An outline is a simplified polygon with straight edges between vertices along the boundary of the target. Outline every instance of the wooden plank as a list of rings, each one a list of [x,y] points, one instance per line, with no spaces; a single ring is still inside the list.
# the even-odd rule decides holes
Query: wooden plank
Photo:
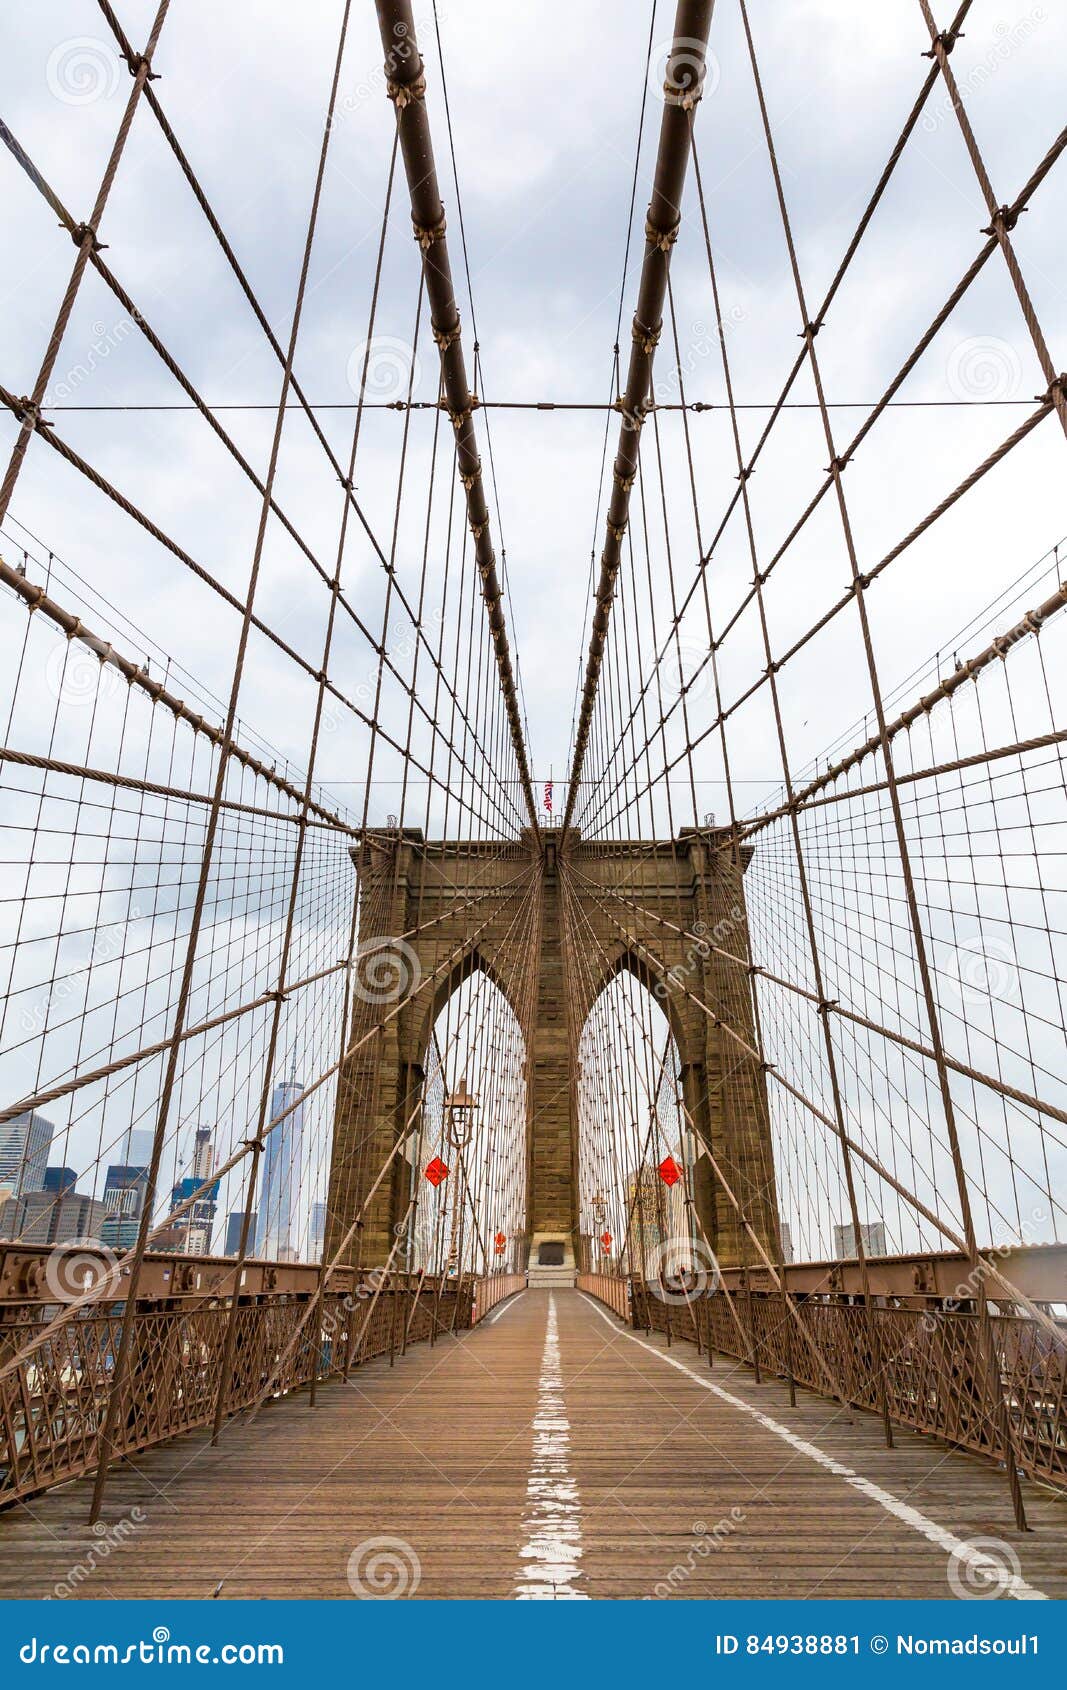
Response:
[[[575,1576],[560,1587],[591,1598],[950,1596],[947,1553],[737,1407],[729,1405],[662,1359],[668,1354],[965,1540],[994,1537],[1017,1557],[1024,1578],[1051,1596],[1067,1597],[1067,1502],[1036,1486],[1026,1486],[1033,1533],[1015,1532],[1004,1476],[980,1460],[906,1433],[886,1452],[878,1420],[802,1392],[794,1410],[780,1381],[756,1386],[747,1367],[718,1357],[712,1371],[691,1345],[634,1335],[578,1293],[555,1292],[563,1412],[545,1408],[543,1373],[549,1294],[529,1291],[459,1338],[417,1347],[391,1368],[385,1358],[322,1390],[315,1409],[302,1394],[274,1403],[252,1424],[230,1424],[216,1450],[197,1433],[118,1466],[107,1499],[105,1537],[87,1527],[89,1483],[78,1480],[0,1516],[0,1596],[183,1597],[306,1598],[352,1599],[347,1568],[355,1550],[368,1580],[375,1539],[399,1540],[397,1567],[419,1598],[512,1598],[529,1565],[521,1553],[531,1540],[530,1478],[535,1439],[565,1420],[563,1465],[576,1499]]]

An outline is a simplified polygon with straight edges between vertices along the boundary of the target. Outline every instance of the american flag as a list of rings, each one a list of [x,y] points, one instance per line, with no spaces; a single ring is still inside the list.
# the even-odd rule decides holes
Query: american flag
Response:
[[[547,781],[544,786],[544,808],[546,812],[551,814],[553,810],[553,781]]]

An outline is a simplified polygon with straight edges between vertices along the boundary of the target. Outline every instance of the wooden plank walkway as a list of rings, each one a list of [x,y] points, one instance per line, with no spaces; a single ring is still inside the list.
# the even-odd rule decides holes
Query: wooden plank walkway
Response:
[[[200,1435],[183,1438],[114,1470],[102,1535],[86,1527],[89,1484],[80,1480],[0,1516],[0,1596],[331,1598],[402,1590],[419,1598],[950,1597],[950,1576],[979,1587],[993,1570],[958,1545],[993,1539],[987,1553],[1007,1568],[1008,1592],[1067,1598],[1067,1501],[1028,1485],[1033,1533],[1014,1530],[1004,1477],[978,1460],[903,1432],[894,1451],[884,1450],[879,1421],[803,1393],[793,1410],[779,1381],[756,1386],[748,1369],[719,1357],[712,1371],[691,1345],[633,1333],[578,1292],[525,1292],[468,1334],[417,1347],[391,1369],[385,1359],[368,1364],[350,1383],[327,1386],[313,1410],[303,1395],[272,1404],[251,1427],[235,1422],[215,1450]]]

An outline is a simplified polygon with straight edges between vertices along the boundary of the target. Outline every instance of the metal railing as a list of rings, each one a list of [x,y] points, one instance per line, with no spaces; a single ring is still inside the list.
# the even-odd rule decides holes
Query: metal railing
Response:
[[[112,1459],[142,1451],[182,1433],[201,1430],[316,1382],[339,1378],[376,1356],[402,1354],[408,1346],[471,1327],[475,1284],[415,1274],[342,1271],[321,1291],[315,1266],[250,1264],[239,1290],[232,1368],[222,1366],[231,1307],[233,1264],[210,1259],[152,1257],[146,1265],[148,1280],[166,1280],[166,1292],[137,1301],[129,1366],[124,1377],[108,1456]],[[89,1303],[64,1324],[55,1326],[58,1304],[16,1295],[9,1275],[0,1300],[0,1507],[96,1469],[100,1459],[104,1418],[112,1386],[125,1305],[111,1300]],[[18,1248],[22,1276],[32,1269],[34,1252]],[[283,1288],[263,1289],[263,1281],[273,1279]]]
[[[597,1273],[579,1273],[576,1278],[576,1288],[596,1298],[628,1323],[631,1319],[630,1296],[629,1278]]]
[[[762,1373],[790,1379],[825,1396],[832,1395],[825,1369],[831,1373],[838,1397],[852,1405],[880,1413],[882,1377],[889,1416],[894,1424],[937,1437],[1003,1464],[1009,1442],[1020,1471],[1034,1478],[1067,1490],[1067,1323],[1060,1322],[1060,1336],[1031,1317],[1001,1313],[990,1318],[994,1360],[993,1388],[983,1376],[978,1313],[951,1306],[868,1306],[850,1298],[790,1295],[791,1310],[780,1292],[746,1289],[698,1290],[689,1297],[634,1277],[631,1283],[633,1325],[756,1365]],[[874,1365],[873,1322],[882,1365],[881,1378]]]
[[[526,1288],[526,1274],[501,1274],[486,1276],[475,1281],[471,1322],[472,1326],[484,1317],[492,1308],[518,1292]]]

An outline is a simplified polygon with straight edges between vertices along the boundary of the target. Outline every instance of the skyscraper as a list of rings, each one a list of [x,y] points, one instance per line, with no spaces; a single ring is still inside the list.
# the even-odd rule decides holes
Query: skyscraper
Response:
[[[860,1222],[861,1234],[865,1255],[877,1257],[887,1254],[885,1225],[883,1221],[877,1220],[870,1222]],[[853,1259],[857,1257],[856,1238],[852,1223],[834,1225],[834,1253],[836,1259]]]
[[[120,1250],[133,1248],[136,1243],[147,1184],[147,1167],[142,1165],[112,1164],[107,1170],[103,1195],[104,1218],[100,1231],[101,1241],[109,1247]]]
[[[214,1152],[211,1128],[200,1125],[196,1131],[189,1172],[173,1186],[171,1196],[171,1210],[175,1209],[193,1199],[191,1204],[178,1219],[157,1238],[155,1248],[200,1255],[210,1254],[219,1189],[219,1181],[205,1186],[214,1168]]]
[[[75,1170],[62,1166],[47,1166],[42,1189],[47,1192],[55,1194],[61,1194],[75,1187],[77,1178]]]
[[[43,1190],[48,1153],[53,1135],[53,1124],[34,1110],[18,1116],[0,1127],[0,1195],[16,1197],[24,1193]]]
[[[327,1209],[326,1202],[316,1201],[312,1204],[309,1246],[309,1260],[317,1262],[322,1259],[325,1241]]]
[[[229,1213],[227,1220],[224,1255],[237,1257],[239,1250],[244,1213],[243,1208]],[[254,1254],[257,1222],[257,1211],[252,1211],[250,1218],[250,1227],[248,1239],[248,1254]]]
[[[275,1086],[271,1101],[269,1119],[274,1120],[286,1109],[291,1110],[266,1137],[254,1253],[257,1257],[275,1260],[291,1258],[293,1249],[292,1230],[294,1193],[299,1189],[302,1145],[303,1111],[303,1085],[296,1079],[295,1057],[289,1079]]]

